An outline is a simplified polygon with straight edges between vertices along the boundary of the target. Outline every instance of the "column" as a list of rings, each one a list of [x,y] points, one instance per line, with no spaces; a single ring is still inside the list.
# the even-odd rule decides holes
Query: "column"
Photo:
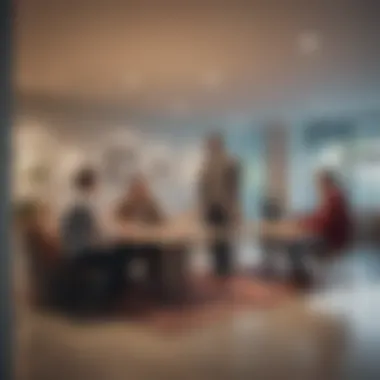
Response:
[[[11,220],[10,215],[10,154],[11,146],[10,135],[11,131],[10,124],[10,46],[11,4],[10,0],[5,0],[0,3],[0,15],[1,19],[0,26],[0,38],[1,74],[0,87],[1,91],[0,100],[0,134],[0,175],[1,179],[0,194],[0,240],[1,244],[0,257],[0,287],[1,291],[0,298],[0,354],[1,358],[0,365],[0,379],[6,380],[11,378],[12,372],[11,361],[12,357],[11,353],[12,349],[11,345],[12,341],[11,306],[11,276],[10,253],[9,245],[10,239],[10,224]]]

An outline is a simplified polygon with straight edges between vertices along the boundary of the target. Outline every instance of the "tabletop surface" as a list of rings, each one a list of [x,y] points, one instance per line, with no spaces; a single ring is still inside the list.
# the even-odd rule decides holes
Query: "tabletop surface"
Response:
[[[152,227],[134,224],[119,224],[115,232],[114,236],[121,239],[144,241],[176,242],[202,242],[219,237],[224,238],[230,235],[235,238],[242,237],[276,238],[282,240],[296,240],[304,237],[308,234],[301,228],[299,224],[293,221],[265,222],[247,222],[237,226],[229,228],[215,229],[209,228],[199,221],[195,220],[173,220],[161,226]]]
[[[171,243],[175,242],[190,243],[202,243],[217,237],[225,238],[229,235],[233,238],[243,238],[276,239],[284,241],[301,239],[309,235],[296,221],[292,220],[266,221],[245,221],[235,226],[228,228],[217,229],[208,227],[194,214],[188,213],[174,218],[163,224],[158,226],[149,226],[141,224],[131,223],[121,223],[109,220],[102,225],[102,230],[105,241],[124,240],[142,242],[148,242]],[[56,223],[52,224],[48,223],[50,230],[54,230],[58,234],[59,229],[57,228]]]

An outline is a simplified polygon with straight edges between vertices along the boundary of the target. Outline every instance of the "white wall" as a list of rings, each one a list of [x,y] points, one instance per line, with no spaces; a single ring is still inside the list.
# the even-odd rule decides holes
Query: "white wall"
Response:
[[[71,129],[70,133],[64,133],[64,129],[59,129],[52,125],[46,125],[36,119],[24,118],[18,121],[14,133],[14,197],[40,196],[48,199],[60,209],[71,199],[70,180],[76,169],[86,164],[92,165],[104,173],[104,153],[111,147],[115,146],[127,149],[134,148],[137,153],[136,171],[145,173],[149,180],[157,196],[169,212],[180,212],[192,207],[195,201],[195,189],[197,174],[200,168],[202,156],[200,140],[195,138],[191,140],[158,133],[142,133],[133,128],[110,126],[101,130],[88,128],[85,132],[81,129]],[[106,203],[119,196],[124,191],[127,184],[123,180],[119,183],[112,183],[104,177],[102,192],[102,201]],[[29,173],[32,168],[41,165],[47,168],[50,172],[49,181],[44,185],[37,185],[31,181]],[[154,167],[158,162],[162,162],[168,166],[169,172],[167,176],[156,179]]]
[[[158,128],[150,132],[143,133],[132,128],[108,125],[101,129],[89,127],[85,130],[79,126],[75,129],[72,124],[68,130],[65,125],[57,127],[54,123],[28,118],[18,119],[14,132],[14,197],[18,198],[35,194],[50,200],[57,208],[58,213],[69,202],[73,195],[70,189],[70,178],[77,168],[86,163],[91,163],[102,170],[102,156],[106,148],[116,143],[127,146],[132,143],[140,152],[140,167],[145,171],[162,154],[170,162],[171,174],[161,181],[150,177],[154,191],[166,210],[171,214],[175,214],[187,211],[195,206],[197,174],[201,166],[204,131],[178,131],[178,133],[169,133]],[[241,133],[231,130],[231,135],[227,135],[231,152],[241,159],[244,166],[243,174],[244,178],[243,204],[247,209],[247,218],[255,217],[260,194],[262,159],[262,141],[251,130]],[[243,266],[255,262],[259,258],[257,247],[253,239],[246,242],[239,242],[236,254],[237,264]],[[27,172],[32,166],[41,163],[52,169],[49,183],[43,188],[34,186],[28,179]],[[125,192],[125,185],[113,185],[103,181],[102,196],[100,207],[106,210],[111,202]],[[192,261],[199,269],[208,267],[209,256],[200,250],[197,254],[192,256]]]

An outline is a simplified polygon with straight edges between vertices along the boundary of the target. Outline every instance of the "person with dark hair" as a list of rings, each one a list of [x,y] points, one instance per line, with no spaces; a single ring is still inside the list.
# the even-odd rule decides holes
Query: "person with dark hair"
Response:
[[[66,255],[73,256],[84,254],[89,248],[93,247],[95,243],[99,238],[100,234],[100,230],[98,222],[94,213],[94,197],[98,186],[96,172],[91,169],[86,168],[79,171],[75,177],[73,183],[76,196],[73,204],[64,215],[61,227],[61,231],[63,250]]]
[[[100,247],[103,235],[98,217],[95,211],[95,198],[98,186],[97,173],[88,167],[79,171],[75,177],[73,183],[76,193],[76,197],[73,203],[64,214],[60,226],[60,232],[63,252],[66,262],[64,274],[66,284],[63,288],[67,294],[63,297],[76,311],[86,308],[90,302],[92,307],[96,304],[100,307],[104,305],[110,293],[110,278],[111,274],[110,265],[110,255]]]
[[[238,162],[231,157],[226,150],[222,136],[215,133],[209,136],[206,145],[207,152],[206,161],[200,179],[199,190],[201,212],[205,222],[209,227],[213,228],[230,230],[232,226],[237,220],[239,213],[239,167]],[[214,258],[216,274],[220,277],[227,277],[232,274],[233,267],[231,242],[229,238],[224,238],[215,240],[210,246]]]
[[[315,212],[299,220],[300,228],[305,231],[305,235],[313,236],[313,239],[307,239],[303,242],[296,242],[289,247],[289,252],[293,267],[295,279],[300,281],[309,280],[310,276],[305,265],[304,259],[305,249],[308,248],[317,252],[318,256],[330,257],[339,253],[348,245],[352,236],[353,229],[352,220],[349,203],[342,188],[339,184],[336,175],[330,171],[324,170],[317,173],[316,178],[316,183],[319,194],[319,204]]]
[[[318,235],[325,243],[328,248],[335,251],[340,249],[346,245],[352,234],[352,223],[348,201],[341,186],[339,184],[336,175],[331,171],[324,170],[317,173],[317,187],[319,194],[319,205],[316,211],[311,215],[301,219],[300,222],[304,229]]]

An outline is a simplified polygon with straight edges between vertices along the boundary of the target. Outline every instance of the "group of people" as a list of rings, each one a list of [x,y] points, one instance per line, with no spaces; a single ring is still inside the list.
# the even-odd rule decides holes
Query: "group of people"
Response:
[[[76,304],[82,303],[86,295],[81,293],[85,291],[84,281],[92,269],[102,268],[107,284],[105,298],[111,300],[121,296],[127,287],[129,279],[125,269],[135,256],[145,259],[148,267],[148,280],[152,291],[159,292],[160,284],[162,247],[157,244],[131,244],[115,242],[112,246],[104,245],[104,221],[96,213],[96,196],[100,188],[99,178],[96,171],[90,168],[84,168],[77,173],[73,182],[76,198],[72,205],[66,209],[60,219],[58,232],[47,231],[46,215],[40,213],[33,223],[28,223],[28,233],[31,247],[48,252],[51,258],[61,255],[65,270],[61,276],[54,276],[60,279],[59,289],[64,290],[65,298]],[[239,162],[227,153],[222,136],[214,134],[209,137],[206,148],[206,156],[199,182],[199,208],[204,222],[211,227],[229,229],[241,221],[239,198],[241,173]],[[329,172],[320,172],[317,177],[320,200],[320,205],[312,216],[298,218],[297,222],[308,236],[312,233],[319,245],[325,250],[342,248],[351,236],[351,223],[349,207],[343,191],[334,175]],[[110,223],[124,223],[128,222],[151,226],[166,222],[166,216],[150,189],[146,180],[141,175],[135,177],[129,185],[126,193],[111,213]],[[214,260],[214,270],[220,278],[228,278],[233,272],[233,242],[227,237],[223,239],[216,239],[209,248]],[[306,275],[306,270],[303,264],[304,245],[311,242],[298,241],[286,248],[296,275]],[[44,260],[43,268],[55,260]],[[69,285],[66,280],[62,281],[62,277],[71,279]],[[46,223],[40,223],[43,218]],[[37,269],[42,270],[40,264]]]
[[[72,203],[58,219],[58,224],[49,218],[49,209],[35,203],[22,212],[22,229],[25,233],[27,249],[29,253],[33,285],[37,298],[37,302],[48,303],[58,303],[65,308],[74,311],[88,307],[91,302],[97,303],[99,307],[105,307],[120,298],[129,285],[129,277],[126,269],[136,256],[148,263],[149,286],[152,291],[159,292],[160,280],[160,264],[161,249],[159,245],[145,244],[134,244],[109,238],[104,218],[97,213],[97,194],[100,188],[97,172],[90,168],[83,168],[74,176],[73,185],[76,195]],[[143,177],[135,176],[126,193],[111,212],[111,218],[106,218],[112,224],[121,224],[130,222],[145,225],[156,225],[165,221],[165,217]],[[97,293],[91,296],[90,287]],[[101,285],[96,288],[95,283]]]
[[[312,274],[306,264],[305,257],[310,254],[322,259],[343,253],[351,241],[354,234],[354,228],[351,210],[348,199],[336,173],[330,170],[322,170],[316,173],[315,185],[318,197],[314,211],[307,215],[299,216],[287,220],[275,198],[264,207],[263,213],[271,219],[276,219],[280,222],[289,223],[297,227],[301,237],[293,241],[283,241],[280,237],[268,239],[263,238],[262,244],[264,259],[263,269],[264,275],[273,275],[273,252],[280,250],[288,256],[292,279],[299,284],[308,284],[312,278]],[[241,222],[239,199],[241,177],[239,163],[228,155],[221,136],[212,136],[208,141],[206,164],[200,179],[200,203],[204,221],[211,227],[231,227]],[[229,277],[233,270],[233,257],[232,242],[227,239],[217,239],[211,248],[215,261],[216,274]]]
[[[31,251],[33,277],[38,294],[51,293],[49,288],[57,290],[55,296],[77,306],[83,303],[86,298],[86,283],[94,276],[104,275],[103,282],[108,283],[102,288],[107,290],[104,296],[111,302],[121,297],[124,291],[129,288],[130,280],[127,269],[134,258],[142,259],[147,265],[149,290],[159,296],[161,289],[162,260],[163,248],[159,242],[153,244],[129,242],[124,239],[120,241],[109,239],[109,232],[113,226],[126,226],[130,224],[137,224],[141,226],[156,226],[166,222],[167,216],[149,186],[145,176],[137,174],[129,183],[126,192],[110,211],[104,214],[98,213],[98,196],[102,189],[100,177],[94,168],[81,168],[74,176],[72,184],[75,195],[73,201],[58,218],[58,225],[49,218],[49,209],[38,205],[24,213],[23,223],[26,234],[28,250]],[[200,179],[199,193],[200,207],[205,223],[218,227],[228,227],[237,220],[239,213],[239,172],[237,162],[229,156],[219,135],[212,135],[207,142],[207,158]],[[226,239],[215,242],[210,249],[215,260],[215,270],[218,276],[223,277],[228,276],[232,271],[232,251],[231,242]]]
[[[150,289],[159,297],[162,284],[161,278],[163,248],[159,242],[152,244],[128,242],[124,240],[119,242],[115,241],[112,246],[102,244],[102,239],[105,234],[103,228],[107,224],[129,225],[127,223],[137,223],[144,226],[155,226],[165,222],[166,216],[157,200],[154,196],[145,178],[141,175],[137,175],[128,186],[127,192],[105,220],[94,212],[96,208],[94,204],[99,187],[99,179],[95,171],[91,169],[85,169],[80,171],[74,181],[77,197],[72,206],[67,209],[61,220],[60,229],[62,249],[66,256],[70,257],[75,269],[79,274],[91,267],[109,268],[111,283],[111,294],[116,297],[121,295],[128,286],[128,276],[125,270],[134,258],[142,259],[147,263],[148,271],[148,281],[151,285]],[[207,158],[200,177],[199,196],[203,220],[210,226],[227,228],[237,221],[239,213],[239,170],[237,162],[228,155],[220,135],[212,135],[207,142]],[[232,274],[232,242],[227,239],[217,239],[210,249],[214,258],[216,274],[221,278]],[[78,290],[74,290],[73,297],[78,296]]]

